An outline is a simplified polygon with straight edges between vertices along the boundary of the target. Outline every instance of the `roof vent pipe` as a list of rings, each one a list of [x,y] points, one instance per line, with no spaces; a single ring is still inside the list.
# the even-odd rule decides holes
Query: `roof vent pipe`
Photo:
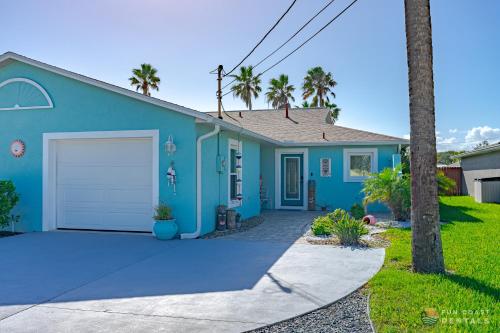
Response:
[[[289,105],[287,102],[285,105],[285,117],[288,118],[289,118],[289,113],[288,111]]]

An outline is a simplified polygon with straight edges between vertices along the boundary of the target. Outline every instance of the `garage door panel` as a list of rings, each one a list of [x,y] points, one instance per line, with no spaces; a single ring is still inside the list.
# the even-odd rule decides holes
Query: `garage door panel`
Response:
[[[58,142],[57,153],[57,224],[59,228],[111,230],[152,231],[152,139],[86,139],[84,140],[71,140]]]
[[[118,184],[125,181],[127,185],[151,185],[152,181],[151,174],[151,166],[146,167],[132,166],[118,166],[114,167],[98,166],[68,166],[63,164],[59,164],[58,173],[59,180],[58,185],[93,185],[106,184],[111,185]]]
[[[134,138],[132,139],[121,138],[119,139],[79,139],[67,140],[59,143],[58,152],[58,160],[63,163],[74,164],[80,165],[81,151],[87,151],[89,146],[89,141],[92,141],[92,155],[86,156],[85,161],[81,161],[86,165],[120,165],[125,157],[130,156],[130,151],[134,151],[135,160],[128,161],[128,165],[151,165],[152,161],[152,153],[151,139]]]

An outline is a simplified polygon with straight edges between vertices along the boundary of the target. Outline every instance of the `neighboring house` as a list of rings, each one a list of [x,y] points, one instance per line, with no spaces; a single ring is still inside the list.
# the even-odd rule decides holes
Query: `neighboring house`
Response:
[[[52,66],[12,53],[0,55],[0,179],[13,179],[21,198],[16,210],[23,217],[16,228],[20,231],[42,231],[60,229],[89,229],[100,230],[151,231],[153,206],[163,201],[172,207],[182,238],[194,238],[215,230],[215,206],[223,204],[235,209],[245,218],[258,215],[262,208],[287,209],[308,209],[308,180],[316,181],[315,202],[319,205],[346,208],[361,200],[361,182],[371,173],[394,165],[401,148],[408,140],[331,125],[328,111],[321,109],[292,109],[286,119],[283,111],[230,112],[223,114],[223,119],[141,94]],[[176,170],[175,185],[167,175],[170,166]]]
[[[460,165],[462,169],[462,194],[464,194],[476,197],[476,191],[475,187],[479,186],[481,182],[496,182],[500,181],[500,143],[498,143],[455,156],[460,158]],[[496,202],[500,202],[500,192],[495,194]]]

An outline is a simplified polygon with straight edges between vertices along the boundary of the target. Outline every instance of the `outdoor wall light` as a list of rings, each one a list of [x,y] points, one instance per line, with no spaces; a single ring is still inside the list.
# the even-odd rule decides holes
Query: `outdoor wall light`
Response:
[[[174,154],[176,150],[176,146],[174,143],[173,138],[170,134],[165,144],[164,145],[165,150],[168,154],[169,155]]]

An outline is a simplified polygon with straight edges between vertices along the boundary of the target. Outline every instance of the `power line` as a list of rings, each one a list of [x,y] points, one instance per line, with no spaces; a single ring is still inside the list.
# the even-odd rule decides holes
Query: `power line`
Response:
[[[328,3],[319,11],[312,17],[296,32],[287,40],[272,52],[256,64],[254,67],[258,66],[266,60],[273,55],[283,47],[289,42],[297,35],[308,25],[318,16],[336,0],[332,0]]]
[[[318,16],[332,4],[335,0],[331,0],[320,10],[313,16],[298,30],[287,40],[283,43],[277,48],[257,63],[253,68],[257,67],[273,55],[287,44],[294,38]],[[233,79],[232,81],[225,85],[222,89],[223,90],[229,86],[237,80]]]
[[[320,33],[347,11],[347,10],[355,4],[358,0],[354,0],[343,10],[338,14],[331,20],[314,34],[296,48],[288,54],[259,74],[260,75],[264,74],[265,73],[273,68],[285,60],[301,48]]]
[[[230,74],[244,62],[255,50],[267,37],[287,14],[295,4],[297,0],[294,0],[288,8],[277,21],[271,28],[264,36],[244,58],[232,69],[227,73],[224,75],[226,76]]]
[[[358,0],[354,0],[345,8],[331,20],[320,29],[301,44],[285,56],[268,68],[257,75],[259,76],[264,74],[285,60],[292,55],[320,33],[336,20],[355,4]],[[221,97],[223,97],[231,93],[233,91],[231,90],[222,95]],[[233,79],[233,81],[231,83],[235,81]]]

